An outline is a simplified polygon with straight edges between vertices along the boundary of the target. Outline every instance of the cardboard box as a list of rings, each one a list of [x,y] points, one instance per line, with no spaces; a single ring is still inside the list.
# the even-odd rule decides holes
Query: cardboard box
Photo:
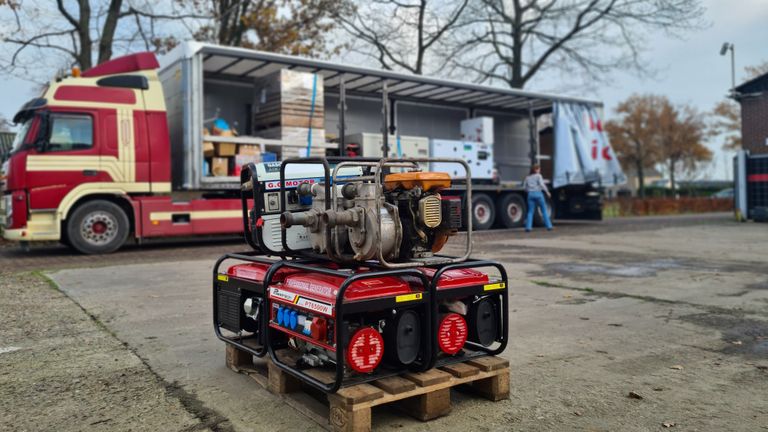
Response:
[[[229,171],[229,164],[230,158],[224,157],[214,157],[211,161],[211,171],[213,176],[227,176]]]
[[[237,149],[237,144],[231,143],[224,143],[220,142],[216,144],[216,156],[222,157],[235,156]]]
[[[205,141],[207,142],[203,142],[203,153],[204,157],[209,158],[214,156],[215,152],[215,147],[213,143],[209,142]]]
[[[261,155],[261,149],[259,145],[253,145],[241,144],[238,146],[238,150],[237,154],[240,155],[251,155],[249,156],[257,155]]]

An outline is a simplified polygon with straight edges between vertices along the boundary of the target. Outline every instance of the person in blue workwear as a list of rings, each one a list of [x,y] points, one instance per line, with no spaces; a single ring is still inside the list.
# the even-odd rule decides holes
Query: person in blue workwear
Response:
[[[539,164],[534,164],[529,175],[524,180],[524,187],[527,194],[527,214],[525,224],[525,231],[530,232],[532,228],[534,212],[537,206],[541,209],[541,214],[547,230],[552,230],[552,226],[547,209],[545,195],[551,199],[551,195],[540,172],[541,170]]]

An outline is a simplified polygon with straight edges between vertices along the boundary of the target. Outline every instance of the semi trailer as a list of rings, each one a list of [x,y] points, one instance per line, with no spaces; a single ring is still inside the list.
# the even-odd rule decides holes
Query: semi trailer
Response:
[[[601,187],[606,185],[606,176],[584,175],[590,149],[562,150],[556,121],[552,130],[545,127],[558,105],[580,106],[595,114],[602,104],[595,101],[479,85],[230,47],[186,42],[158,60],[150,53],[139,53],[107,61],[91,69],[53,80],[40,95],[21,106],[13,121],[21,126],[3,170],[0,222],[4,238],[21,242],[60,241],[83,253],[106,253],[116,250],[130,238],[139,241],[156,237],[235,233],[243,232],[237,171],[211,176],[204,144],[210,140],[210,119],[224,118],[246,132],[245,136],[215,137],[234,146],[257,146],[262,155],[355,154],[352,136],[381,135],[381,154],[357,154],[374,157],[398,152],[408,136],[439,140],[462,140],[459,124],[467,119],[492,118],[494,175],[475,180],[471,208],[476,231],[497,225],[509,227],[521,226],[526,208],[521,181],[532,163],[542,163],[544,173],[554,179],[558,170],[566,173],[566,182],[554,183],[552,210],[557,217],[599,219],[601,215]],[[255,93],[259,80],[286,69],[313,76],[311,113],[324,112],[320,137],[310,128],[309,133],[281,139],[261,137],[251,123],[258,97]],[[574,131],[600,119],[575,118],[559,129]],[[613,153],[602,149],[590,152],[594,158]],[[558,168],[558,153],[572,153]],[[461,184],[454,185],[455,195],[463,197]]]

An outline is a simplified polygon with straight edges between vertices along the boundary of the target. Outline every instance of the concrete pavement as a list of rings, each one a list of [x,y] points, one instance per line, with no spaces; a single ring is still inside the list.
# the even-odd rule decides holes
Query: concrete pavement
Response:
[[[765,225],[734,223],[720,217],[685,225],[661,225],[647,229],[612,229],[545,233],[477,236],[475,257],[500,259],[508,270],[512,288],[511,343],[504,355],[512,364],[512,399],[494,404],[455,392],[454,414],[424,425],[386,409],[374,411],[374,427],[382,430],[404,426],[411,430],[662,430],[662,422],[675,423],[677,430],[757,430],[768,427],[768,257],[765,253],[768,233]],[[51,275],[62,290],[109,329],[162,378],[177,385],[213,417],[237,430],[316,430],[318,426],[255,384],[250,378],[230,372],[224,365],[224,345],[213,336],[210,307],[212,259],[202,259],[55,271]],[[643,395],[642,401],[626,397],[631,390]]]

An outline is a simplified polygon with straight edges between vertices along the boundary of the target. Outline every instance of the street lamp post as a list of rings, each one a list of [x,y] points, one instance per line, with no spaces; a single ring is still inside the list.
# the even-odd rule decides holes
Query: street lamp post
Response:
[[[730,91],[730,96],[733,97],[735,96],[735,51],[733,43],[725,42],[722,46],[720,51],[720,55],[722,56],[726,55],[729,50],[731,54],[731,77],[732,85]]]

